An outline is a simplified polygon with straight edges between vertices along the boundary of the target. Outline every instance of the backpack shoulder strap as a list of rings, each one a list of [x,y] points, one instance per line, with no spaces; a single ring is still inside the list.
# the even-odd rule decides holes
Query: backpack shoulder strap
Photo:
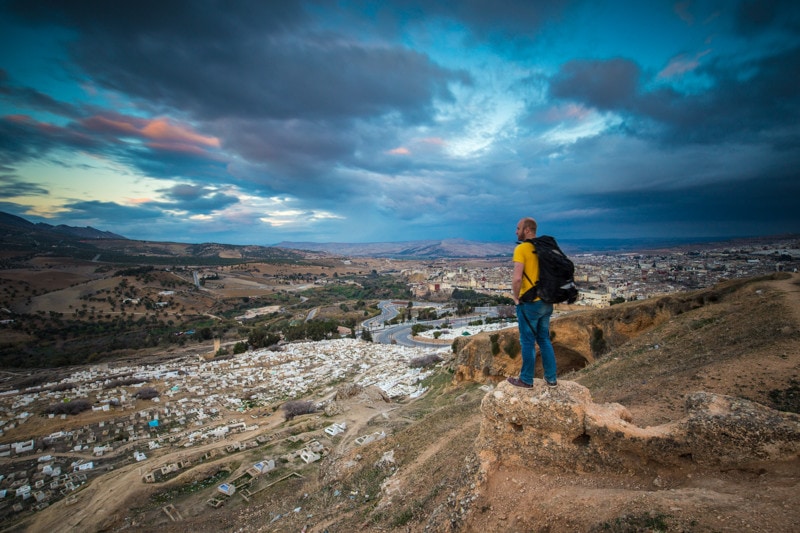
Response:
[[[534,238],[532,239],[527,239],[522,242],[528,242],[532,244],[533,248],[533,253],[535,256],[536,252],[536,245],[535,241],[538,239]],[[536,287],[536,282],[532,281],[523,268],[523,273],[524,277],[528,280],[532,287]]]

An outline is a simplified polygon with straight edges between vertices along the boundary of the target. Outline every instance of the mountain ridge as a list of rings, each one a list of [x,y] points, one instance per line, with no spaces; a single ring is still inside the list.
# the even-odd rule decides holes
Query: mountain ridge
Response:
[[[43,244],[62,245],[63,239],[74,239],[69,245],[84,248],[100,245],[105,252],[117,248],[131,254],[175,256],[184,252],[193,256],[195,250],[217,249],[220,257],[247,257],[260,258],[274,256],[274,251],[323,253],[335,257],[363,257],[428,260],[438,259],[510,257],[516,241],[474,241],[462,238],[454,238],[385,242],[354,243],[336,242],[324,243],[308,241],[284,241],[274,244],[261,245],[251,244],[241,245],[210,242],[192,243],[181,243],[170,241],[151,241],[132,239],[107,230],[101,230],[89,226],[78,227],[61,224],[55,226],[42,222],[34,223],[15,215],[0,211],[0,232],[5,229],[5,235],[0,234],[3,244],[41,248]],[[671,249],[693,249],[726,245],[732,246],[756,242],[768,242],[777,238],[797,238],[797,235],[725,238],[636,238],[580,239],[558,238],[561,248],[569,255],[588,253],[630,253]]]
[[[4,226],[24,229],[32,231],[51,232],[72,236],[81,239],[121,239],[128,240],[128,238],[109,231],[99,230],[90,226],[80,227],[71,226],[63,224],[53,225],[41,222],[35,223],[29,221],[21,217],[5,212],[0,212],[0,226]]]
[[[504,243],[472,241],[458,238],[451,239],[387,242],[357,243],[320,243],[305,241],[283,241],[275,245],[275,247],[325,252],[334,255],[343,255],[355,257],[367,257],[410,258],[421,259],[432,258],[485,257],[499,257],[508,256],[513,252],[514,243]]]

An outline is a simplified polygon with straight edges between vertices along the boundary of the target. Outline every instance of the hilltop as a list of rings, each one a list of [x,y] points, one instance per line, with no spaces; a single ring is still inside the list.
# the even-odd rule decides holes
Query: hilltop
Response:
[[[485,257],[509,257],[513,251],[514,243],[480,242],[461,239],[444,239],[439,240],[404,241],[398,242],[352,243],[336,243],[292,242],[286,241],[276,244],[277,247],[289,249],[308,250],[352,257],[382,257],[400,259],[472,258]]]
[[[63,236],[84,239],[124,239],[126,238],[111,232],[99,230],[91,227],[74,227],[61,224],[55,226],[44,223],[40,223],[34,224],[20,217],[4,212],[0,212],[0,227],[7,228],[13,228],[20,233],[27,233],[32,236],[40,236],[57,233]]]
[[[11,214],[0,212],[0,243],[4,247],[0,256],[0,266],[7,268],[23,265],[33,257],[55,257],[106,263],[162,265],[228,265],[251,261],[267,261],[283,263],[312,262],[320,257],[320,253],[304,252],[267,246],[222,244],[218,243],[187,243],[134,240],[111,232],[88,227],[83,228],[64,225],[36,224]]]
[[[279,412],[258,418],[259,429],[205,445],[205,452],[237,442],[254,444],[245,451],[192,462],[185,471],[156,484],[141,483],[141,473],[188,454],[169,447],[143,465],[131,463],[98,476],[69,502],[62,500],[41,511],[30,524],[29,531],[53,530],[66,519],[86,531],[308,531],[456,531],[477,532],[536,531],[561,532],[584,531],[791,531],[800,520],[798,508],[800,412],[800,276],[780,274],[760,278],[734,280],[699,291],[568,315],[553,321],[561,385],[550,394],[539,386],[529,391],[510,388],[501,378],[516,373],[520,365],[514,328],[458,340],[451,355],[425,383],[429,391],[419,398],[389,397],[374,389],[354,387],[350,380],[317,390],[308,398],[333,400],[323,412],[283,420]],[[220,482],[232,479],[257,457],[282,456],[318,440],[326,450],[323,461],[308,463],[284,458],[249,497],[236,494],[216,509],[206,504]],[[329,438],[322,429],[339,420],[347,423],[345,434]],[[356,444],[357,436],[383,434],[371,443]],[[542,410],[532,420],[525,404]]]

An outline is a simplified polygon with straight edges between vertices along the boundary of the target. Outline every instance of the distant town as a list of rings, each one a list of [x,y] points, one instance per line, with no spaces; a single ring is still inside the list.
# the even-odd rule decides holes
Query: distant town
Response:
[[[580,289],[580,300],[575,304],[593,307],[604,307],[624,301],[640,300],[682,291],[694,290],[710,286],[727,279],[748,277],[781,271],[796,272],[800,266],[800,238],[792,238],[769,243],[727,245],[716,248],[705,248],[651,252],[577,254],[570,257],[576,264],[576,281]],[[510,294],[511,266],[509,258],[494,265],[477,267],[460,265],[458,261],[450,260],[434,262],[424,268],[406,269],[402,273],[410,282],[415,297],[422,298],[449,293],[456,289],[467,289]]]

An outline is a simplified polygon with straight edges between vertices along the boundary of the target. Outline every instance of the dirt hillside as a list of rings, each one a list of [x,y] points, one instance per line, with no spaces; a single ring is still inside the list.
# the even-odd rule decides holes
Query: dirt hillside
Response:
[[[644,428],[673,423],[686,416],[686,395],[701,391],[750,400],[771,408],[796,413],[800,410],[800,279],[796,276],[732,281],[704,291],[587,314],[568,321],[567,329],[577,331],[576,324],[602,328],[623,341],[583,370],[560,377],[587,386],[595,403],[619,402],[629,412],[632,424]],[[494,463],[462,527],[461,531],[765,531],[795,531],[799,520],[800,461],[796,455],[776,462],[754,460],[718,469],[702,468],[692,462],[669,469],[653,464],[649,474],[597,473],[561,468],[558,463],[542,464],[541,468],[527,469],[514,464]],[[614,324],[614,316],[641,324],[643,316],[653,317],[648,325],[624,340]],[[720,440],[720,450],[728,442]]]
[[[800,521],[800,463],[797,456],[785,456],[786,441],[774,445],[784,451],[753,456],[738,463],[695,460],[689,450],[674,465],[625,456],[605,457],[622,468],[598,468],[571,460],[530,463],[530,456],[508,461],[489,449],[503,438],[487,432],[482,406],[493,393],[520,394],[519,402],[538,401],[540,390],[510,392],[505,384],[497,385],[500,374],[512,375],[520,361],[513,354],[513,328],[492,340],[490,333],[474,337],[472,349],[462,344],[421,398],[390,401],[375,395],[343,395],[336,405],[357,432],[332,439],[329,452],[321,462],[298,467],[289,477],[283,469],[250,498],[236,497],[215,509],[205,503],[215,490],[210,484],[244,468],[249,456],[209,462],[162,485],[144,485],[133,467],[97,479],[85,491],[85,498],[71,507],[61,502],[41,512],[26,530],[108,531],[213,532],[223,531],[316,532],[389,531],[406,532],[498,532],[653,531],[706,532],[732,531],[791,532]],[[618,405],[613,412],[625,413],[626,424],[652,432],[682,424],[687,415],[687,397],[701,392],[733,404],[744,400],[767,419],[780,419],[791,440],[800,422],[800,275],[778,275],[756,279],[730,281],[711,289],[575,315],[561,331],[554,327],[561,371],[590,360],[587,367],[560,373],[561,388],[549,400],[566,406],[577,390],[599,406]],[[328,422],[318,415],[306,415],[287,423],[277,417],[260,431],[284,454],[317,437]],[[364,446],[353,445],[353,436],[375,432],[384,436]],[[770,443],[761,441],[758,450],[770,450]]]

